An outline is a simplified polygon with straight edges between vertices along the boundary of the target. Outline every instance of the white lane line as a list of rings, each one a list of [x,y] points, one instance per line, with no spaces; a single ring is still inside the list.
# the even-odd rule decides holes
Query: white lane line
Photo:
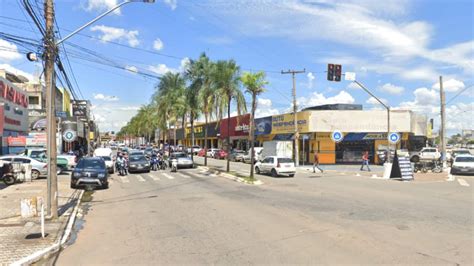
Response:
[[[120,176],[120,178],[123,184],[124,183],[129,183],[129,180],[127,176]]]
[[[145,182],[146,180],[140,175],[136,175],[137,180],[140,182]]]
[[[174,177],[166,173],[163,173],[163,175],[169,179],[174,179]]]
[[[190,176],[184,174],[178,173],[178,175],[184,178],[190,178]]]
[[[463,179],[457,178],[459,179],[457,179],[460,185],[463,186],[469,187],[470,186],[468,182],[467,182]]]
[[[154,180],[155,181],[160,181],[160,177],[149,174],[148,177]]]

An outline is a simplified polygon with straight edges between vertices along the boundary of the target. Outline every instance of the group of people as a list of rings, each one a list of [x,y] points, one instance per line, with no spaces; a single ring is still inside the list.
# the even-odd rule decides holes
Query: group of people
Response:
[[[362,155],[362,164],[360,170],[361,171],[363,171],[365,166],[366,166],[368,171],[370,172],[371,170],[369,166],[369,153],[368,151],[364,151]],[[313,173],[315,173],[317,168],[321,173],[325,172],[319,166],[319,156],[317,152],[315,150],[314,152],[314,156],[313,169]]]

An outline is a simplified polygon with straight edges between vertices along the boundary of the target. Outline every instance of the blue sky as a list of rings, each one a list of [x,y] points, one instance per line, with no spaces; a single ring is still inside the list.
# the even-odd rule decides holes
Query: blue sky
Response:
[[[195,58],[205,51],[211,59],[235,59],[244,71],[265,70],[270,83],[259,101],[258,116],[283,113],[290,108],[291,90],[291,75],[280,75],[281,70],[305,68],[307,72],[297,76],[298,107],[329,103],[360,103],[367,109],[380,108],[367,94],[348,81],[336,82],[326,81],[326,63],[338,63],[343,65],[343,71],[356,72],[358,79],[392,107],[409,109],[425,114],[430,118],[435,118],[435,129],[439,124],[439,95],[437,83],[439,75],[443,75],[448,98],[448,132],[453,133],[465,128],[473,128],[473,88],[469,87],[474,83],[474,33],[473,2],[468,0],[385,0],[348,0],[334,1],[324,0],[290,1],[159,0],[154,4],[131,3],[125,6],[120,11],[106,17],[65,43],[80,90],[85,98],[92,101],[95,115],[102,129],[116,130],[123,126],[142,104],[148,103],[157,80],[134,72],[138,72],[159,76],[167,71],[180,71],[187,58]],[[56,1],[57,23],[63,36],[115,4],[117,0]],[[39,33],[21,8],[17,0],[0,0],[0,31],[40,40]],[[0,51],[0,67],[34,73],[37,68],[15,52],[11,43],[0,40],[0,47],[10,47]],[[86,48],[111,61],[116,67],[89,62],[98,59],[84,53],[80,47]],[[466,90],[452,100],[462,89]]]

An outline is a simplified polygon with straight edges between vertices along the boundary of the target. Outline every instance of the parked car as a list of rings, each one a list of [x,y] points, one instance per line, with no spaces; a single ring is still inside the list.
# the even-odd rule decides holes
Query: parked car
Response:
[[[89,157],[80,159],[77,165],[73,171],[72,170],[70,187],[74,189],[85,187],[101,188],[106,189],[109,187],[108,178],[108,172],[106,167],[105,162],[102,158],[98,157]]]
[[[135,153],[136,154],[131,154],[129,157],[129,165],[128,165],[130,173],[135,172],[150,172],[150,168],[151,168],[149,160],[143,154],[139,154]]]
[[[467,149],[455,149],[448,153],[447,152],[446,160],[452,165],[454,161],[455,158],[459,155],[471,155],[470,151]]]
[[[72,154],[60,154],[62,155],[58,155],[58,159],[61,158],[67,160],[67,170],[73,170],[77,164],[77,156]]]
[[[263,149],[263,147],[254,147],[254,161],[255,163],[263,159],[262,155]],[[243,156],[243,162],[246,163],[250,164],[251,162],[251,158],[250,156],[251,150],[249,150],[246,155]]]
[[[243,158],[246,152],[241,150],[233,150],[229,155],[229,157],[230,161],[239,162],[243,161]]]
[[[199,146],[197,145],[193,145],[195,146],[192,146],[193,152],[196,156],[198,154],[200,150],[201,150],[203,149]],[[188,147],[186,150],[189,155],[191,152],[191,147]]]
[[[108,173],[113,174],[115,171],[115,163],[113,158],[108,156],[100,156],[104,161],[106,165],[108,172]]]
[[[105,156],[112,157],[113,153],[113,152],[111,148],[96,148],[93,153],[93,156],[96,157],[100,157]]]
[[[437,148],[429,147],[425,147],[418,153],[412,153],[411,156],[410,161],[415,163],[420,161],[421,160],[437,160],[441,158],[441,154],[438,150]]]
[[[453,164],[451,168],[451,174],[463,174],[474,175],[474,156],[462,154],[455,157]]]
[[[153,153],[153,149],[152,147],[148,147],[146,148],[145,148],[144,152],[145,156],[150,157],[151,157]]]
[[[206,150],[205,149],[201,149],[197,154],[197,156],[202,157],[204,157],[206,153]]]
[[[267,156],[262,161],[255,163],[255,171],[257,174],[266,173],[270,173],[274,177],[285,174],[291,176],[289,177],[294,177],[296,170],[295,165],[292,159],[290,158],[275,156]]]
[[[26,156],[16,155],[10,155],[12,156],[6,155],[8,156],[4,156],[0,157],[0,160],[5,161],[11,163],[27,163],[31,164],[32,168],[32,170],[31,175],[32,179],[36,179],[42,176],[47,176],[47,164],[43,162]]]
[[[171,163],[173,159],[177,159],[178,167],[179,168],[193,168],[194,166],[193,160],[185,153],[183,152],[174,152],[176,153],[172,153],[169,159],[169,166],[171,169]]]
[[[220,149],[215,148],[212,148],[208,149],[206,153],[207,155],[207,157],[214,157],[215,152],[216,152]]]
[[[221,149],[221,150],[216,151],[214,154],[213,158],[216,159],[226,159],[228,154],[227,153],[226,151]]]
[[[44,163],[47,163],[47,158],[46,149],[26,149],[24,153],[20,154],[28,157]],[[75,165],[75,157],[73,154],[74,161],[70,168],[70,163],[69,158],[62,155],[57,155],[56,159],[57,169],[59,169],[58,173],[62,173],[63,171],[70,170],[73,165]]]

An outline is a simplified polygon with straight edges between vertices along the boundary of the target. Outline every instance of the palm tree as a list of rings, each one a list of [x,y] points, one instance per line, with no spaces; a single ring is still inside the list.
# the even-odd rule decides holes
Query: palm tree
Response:
[[[226,150],[228,155],[230,152],[230,112],[232,100],[233,98],[235,101],[238,115],[242,114],[242,111],[246,113],[246,107],[245,98],[242,92],[239,87],[240,78],[239,75],[240,68],[239,67],[234,60],[219,60],[216,64],[213,79],[215,84],[219,91],[219,94],[223,96],[219,101],[218,105],[220,110],[219,113],[222,114],[224,109],[227,108],[227,130],[228,134],[226,139],[227,145]],[[230,170],[230,163],[229,156],[227,156],[227,164],[226,171],[229,172]]]
[[[207,166],[207,160],[208,138],[208,123],[210,119],[213,116],[216,104],[219,97],[218,91],[212,79],[213,72],[215,69],[215,64],[209,61],[203,61],[202,69],[203,73],[203,86],[200,92],[199,96],[199,100],[202,104],[202,110],[204,114],[205,119],[204,140],[205,138],[204,145],[204,165]]]
[[[255,125],[255,113],[257,106],[257,96],[264,92],[265,90],[264,86],[269,83],[265,79],[265,73],[260,71],[261,72],[254,73],[246,72],[242,74],[241,80],[243,84],[246,88],[245,92],[249,93],[252,97],[252,101],[250,121],[250,128],[249,132],[251,143],[251,149],[250,153],[251,155],[250,178],[253,179],[254,177],[254,148],[255,136],[254,131]]]

